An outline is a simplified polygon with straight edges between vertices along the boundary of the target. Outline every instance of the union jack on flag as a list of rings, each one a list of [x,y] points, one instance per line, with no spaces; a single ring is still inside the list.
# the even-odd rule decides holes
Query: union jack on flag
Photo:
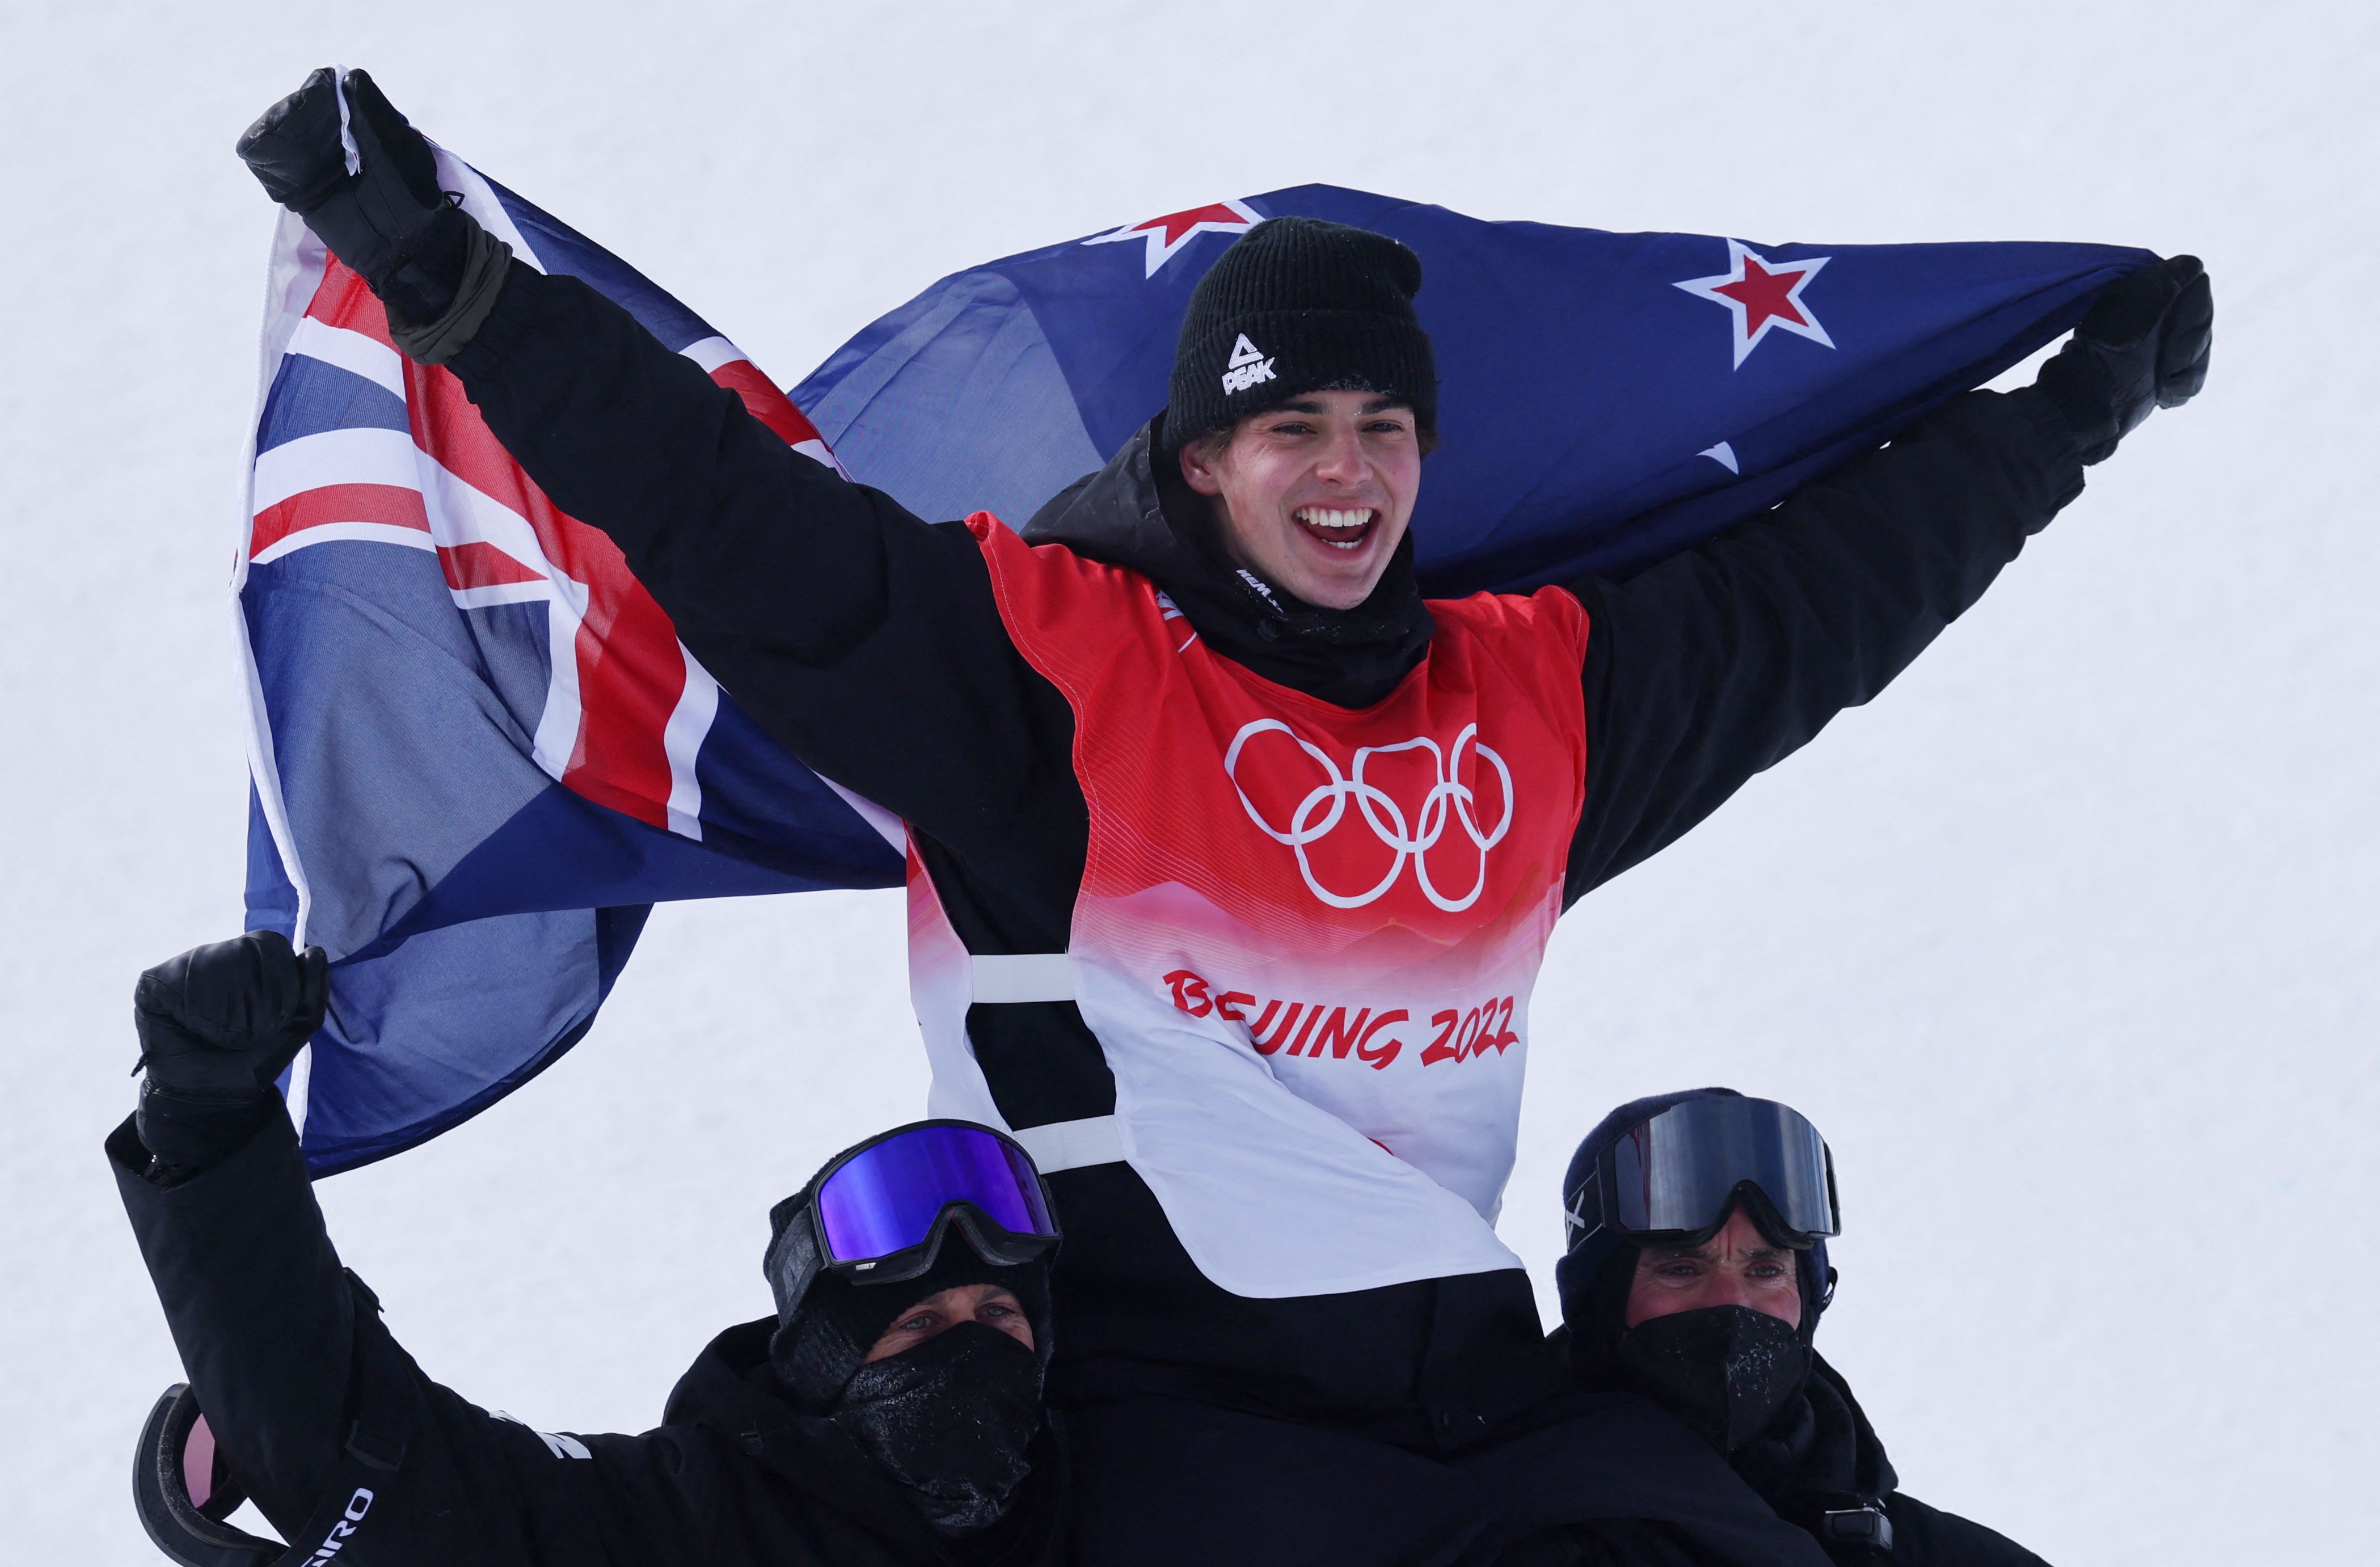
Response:
[[[319,1172],[363,1162],[435,1134],[533,1075],[584,1032],[625,960],[657,899],[898,884],[905,853],[899,822],[815,775],[769,740],[689,654],[608,537],[560,511],[500,446],[449,371],[411,363],[393,346],[379,301],[294,218],[284,216],[273,256],[265,344],[270,372],[255,428],[248,530],[235,580],[251,701],[250,921],[326,947],[334,963],[334,1010],[287,1085],[310,1162]],[[443,152],[441,181],[527,265],[581,277],[740,396],[760,422],[820,462],[835,462],[811,423],[733,344],[618,260]]]

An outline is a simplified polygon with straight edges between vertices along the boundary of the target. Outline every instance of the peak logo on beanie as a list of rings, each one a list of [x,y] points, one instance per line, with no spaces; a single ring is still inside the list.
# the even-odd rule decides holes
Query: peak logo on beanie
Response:
[[[1191,295],[1177,348],[1162,433],[1170,451],[1313,391],[1368,391],[1408,406],[1423,433],[1435,433],[1437,382],[1431,347],[1412,304],[1423,280],[1420,261],[1407,247],[1384,234],[1299,216],[1266,219],[1234,242],[1202,277]]]
[[[1238,334],[1225,370],[1220,379],[1223,391],[1227,395],[1275,379],[1274,359],[1266,356],[1251,343],[1245,333]]]

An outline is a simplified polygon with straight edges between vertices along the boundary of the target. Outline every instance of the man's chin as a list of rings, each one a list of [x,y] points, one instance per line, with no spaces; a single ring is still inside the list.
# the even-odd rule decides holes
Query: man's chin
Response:
[[[1380,548],[1377,540],[1367,540],[1360,551],[1325,553],[1330,547],[1308,542],[1300,547],[1292,570],[1283,574],[1283,585],[1300,599],[1322,608],[1346,611],[1359,606],[1370,596],[1387,565],[1389,551]]]
[[[1356,579],[1335,574],[1302,573],[1282,584],[1300,600],[1320,608],[1341,611],[1355,609],[1367,599],[1377,582],[1377,573]]]

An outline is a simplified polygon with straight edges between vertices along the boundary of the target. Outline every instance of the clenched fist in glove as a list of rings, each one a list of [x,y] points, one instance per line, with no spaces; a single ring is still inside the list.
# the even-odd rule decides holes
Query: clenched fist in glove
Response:
[[[321,1026],[328,998],[327,958],[319,946],[298,954],[279,932],[261,930],[191,950],[143,973],[135,990],[135,1021],[145,1075],[135,1121],[140,1142],[162,1165],[179,1170],[201,1168],[229,1153],[254,1132],[272,1103],[275,1080]]]
[[[2094,465],[2110,456],[2120,439],[2145,419],[2154,407],[2174,407],[2194,396],[2205,381],[2211,343],[2211,285],[2198,258],[2183,255],[2158,261],[2111,284],[2101,293],[2066,346],[2044,366],[2036,383],[2077,432],[2082,462]]]
[[[438,363],[456,353],[492,308],[510,257],[509,249],[453,205],[439,186],[434,150],[360,68],[339,79],[326,67],[314,71],[298,90],[266,111],[239,140],[235,149],[272,198],[298,214],[339,260],[361,276],[387,309],[397,346],[420,362]],[[346,143],[351,138],[359,167],[350,171]]]

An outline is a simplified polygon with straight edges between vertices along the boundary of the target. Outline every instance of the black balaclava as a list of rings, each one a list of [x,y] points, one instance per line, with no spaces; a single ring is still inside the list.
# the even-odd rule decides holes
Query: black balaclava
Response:
[[[1001,1265],[982,1258],[957,1226],[949,1226],[931,1267],[921,1276],[893,1283],[855,1283],[818,1266],[817,1241],[806,1210],[814,1182],[771,1209],[772,1238],[763,1266],[778,1305],[779,1325],[770,1340],[770,1366],[791,1402],[807,1413],[828,1417],[888,1473],[926,1523],[949,1537],[974,1534],[998,1521],[1028,1470],[1026,1452],[1041,1426],[1041,1391],[1051,1342],[1048,1256],[1024,1264]],[[996,1283],[1015,1294],[1034,1332],[1032,1350],[983,1324],[963,1323],[897,1355],[864,1365],[868,1349],[907,1311],[934,1294],[970,1283]]]
[[[895,1480],[914,1509],[937,1531],[951,1536],[971,1535],[997,1523],[1031,1468],[1026,1453],[1041,1425],[1042,1363],[1037,1353],[987,1324],[959,1324],[901,1354],[858,1367],[846,1385],[831,1419]]]
[[[1802,1402],[1815,1356],[1810,1345],[1820,1316],[1831,1298],[1833,1281],[1823,1237],[1797,1255],[1796,1274],[1803,1306],[1798,1329],[1749,1307],[1730,1306],[1666,1315],[1628,1330],[1623,1318],[1642,1247],[1609,1227],[1575,1241],[1556,1269],[1572,1375],[1587,1384],[1631,1386],[1665,1403],[1724,1452],[1733,1454],[1759,1437]],[[1707,1098],[1741,1097],[1733,1088],[1709,1087],[1651,1097],[1622,1105],[1605,1117],[1579,1146],[1563,1181],[1565,1206],[1602,1153],[1636,1124],[1677,1104]]]
[[[1621,1332],[1610,1355],[1618,1380],[1663,1403],[1723,1453],[1733,1454],[1767,1432],[1804,1392],[1812,1365],[1812,1350],[1793,1328],[1763,1311],[1733,1305],[1663,1315]]]

